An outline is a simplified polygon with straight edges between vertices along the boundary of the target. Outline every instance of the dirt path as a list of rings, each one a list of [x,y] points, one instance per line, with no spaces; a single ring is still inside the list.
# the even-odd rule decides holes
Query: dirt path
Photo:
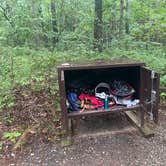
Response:
[[[113,123],[118,122],[118,117],[112,123],[111,127],[108,128],[104,122],[102,128],[98,129],[97,128],[102,122],[93,123],[87,119],[86,123],[88,128],[89,123],[90,124],[95,126],[91,126],[86,130],[85,124],[81,129],[82,134],[75,136],[75,141],[73,145],[67,148],[62,148],[58,145],[52,145],[44,143],[39,140],[32,144],[30,150],[25,153],[20,154],[15,156],[16,160],[7,165],[30,166],[93,166],[155,166],[166,166],[166,114],[161,113],[160,118],[159,124],[155,130],[155,136],[149,139],[143,138],[138,131],[134,128],[124,119],[122,121],[121,117],[117,126],[115,127]],[[85,137],[85,131],[92,133],[91,136]],[[99,131],[95,136],[96,131],[91,131],[94,129]],[[105,134],[98,134],[102,132],[100,130],[107,133]]]

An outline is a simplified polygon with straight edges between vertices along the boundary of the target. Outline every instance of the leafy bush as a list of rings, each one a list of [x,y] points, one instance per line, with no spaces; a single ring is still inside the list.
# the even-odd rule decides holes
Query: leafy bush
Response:
[[[16,131],[12,132],[5,132],[2,137],[2,139],[7,139],[11,142],[15,142],[17,137],[18,137],[22,134],[20,132]]]
[[[160,83],[161,81],[161,86],[164,87],[166,87],[166,75],[162,76],[161,75]]]
[[[165,104],[166,100],[166,93],[163,92],[160,94],[161,102],[164,102]]]

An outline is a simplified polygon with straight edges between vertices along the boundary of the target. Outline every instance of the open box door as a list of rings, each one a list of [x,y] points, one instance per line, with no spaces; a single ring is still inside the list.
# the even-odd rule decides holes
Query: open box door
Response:
[[[142,89],[141,98],[141,102],[143,105],[144,109],[150,117],[151,120],[155,120],[154,121],[156,124],[158,121],[158,106],[160,101],[159,100],[159,85],[160,75],[157,73],[144,67],[141,67],[141,91]]]

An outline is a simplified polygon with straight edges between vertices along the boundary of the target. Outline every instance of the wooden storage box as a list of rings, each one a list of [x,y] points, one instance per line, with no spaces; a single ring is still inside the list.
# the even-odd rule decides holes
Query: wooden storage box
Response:
[[[78,63],[72,64],[68,63],[62,64],[58,66],[58,76],[60,96],[60,103],[62,114],[62,124],[65,131],[70,131],[69,123],[69,119],[70,120],[77,118],[77,119],[83,116],[99,116],[104,114],[108,114],[115,113],[119,111],[130,111],[135,110],[140,111],[140,115],[141,125],[144,125],[144,114],[146,113],[157,123],[158,119],[158,115],[159,93],[159,74],[146,68],[144,63],[137,62],[123,59],[117,60],[98,60],[91,62]],[[82,81],[89,82],[96,85],[100,82],[104,82],[112,78],[118,78],[126,81],[130,83],[136,91],[134,95],[140,100],[140,103],[136,105],[131,107],[119,106],[114,106],[106,110],[102,109],[96,110],[91,110],[84,112],[73,112],[69,113],[67,110],[66,99],[66,94],[68,86],[73,81],[77,79]],[[86,78],[86,80],[83,79]]]

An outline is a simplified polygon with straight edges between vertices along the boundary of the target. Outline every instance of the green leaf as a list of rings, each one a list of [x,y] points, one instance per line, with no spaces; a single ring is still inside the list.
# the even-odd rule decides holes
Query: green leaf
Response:
[[[22,134],[21,133],[16,131],[12,133],[13,137],[18,137]]]
[[[15,138],[11,138],[10,140],[11,142],[15,142],[16,141]]]
[[[5,132],[2,137],[3,139],[8,138],[12,137],[11,136],[11,133],[7,132]]]

